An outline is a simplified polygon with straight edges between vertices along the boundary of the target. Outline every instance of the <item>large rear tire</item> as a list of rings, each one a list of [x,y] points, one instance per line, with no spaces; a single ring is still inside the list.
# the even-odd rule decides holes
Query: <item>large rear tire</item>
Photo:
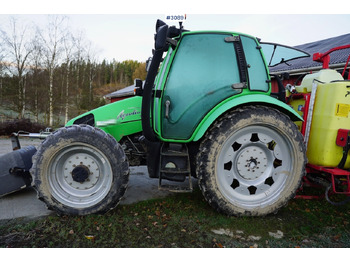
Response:
[[[67,127],[61,128],[47,138],[41,145],[33,158],[33,165],[31,171],[33,178],[33,182],[38,194],[38,198],[46,203],[49,209],[54,210],[60,214],[81,215],[85,215],[95,213],[103,213],[115,207],[120,201],[126,190],[129,177],[129,168],[126,156],[120,145],[113,137],[101,130],[87,125],[74,125]]]
[[[247,106],[228,113],[218,119],[207,133],[200,145],[197,161],[197,173],[199,177],[199,185],[205,198],[214,209],[228,215],[245,216],[263,216],[271,213],[275,213],[291,199],[300,185],[301,180],[305,173],[305,166],[306,162],[305,149],[302,136],[295,125],[287,116],[276,110],[262,106]]]

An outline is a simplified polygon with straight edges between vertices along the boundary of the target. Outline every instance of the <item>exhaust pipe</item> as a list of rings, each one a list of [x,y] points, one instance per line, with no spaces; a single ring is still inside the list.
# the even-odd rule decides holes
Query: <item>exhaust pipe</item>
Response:
[[[18,191],[27,187],[31,185],[32,178],[29,171],[32,166],[32,157],[37,151],[34,146],[30,146],[23,148],[4,155],[0,157],[0,197]]]

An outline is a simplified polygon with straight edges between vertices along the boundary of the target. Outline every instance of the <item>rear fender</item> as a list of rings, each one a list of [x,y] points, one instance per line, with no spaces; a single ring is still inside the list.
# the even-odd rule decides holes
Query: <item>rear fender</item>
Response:
[[[248,95],[237,97],[228,101],[224,101],[207,114],[207,115],[202,121],[196,130],[194,136],[193,141],[197,141],[202,138],[202,137],[215,120],[224,113],[232,109],[243,106],[248,105],[263,105],[274,108],[285,114],[290,117],[291,121],[303,121],[300,115],[296,112],[288,105],[270,96],[258,94],[251,94],[253,95]]]

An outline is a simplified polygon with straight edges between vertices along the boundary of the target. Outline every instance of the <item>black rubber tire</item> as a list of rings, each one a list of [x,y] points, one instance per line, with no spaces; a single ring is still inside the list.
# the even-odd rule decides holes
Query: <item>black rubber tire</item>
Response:
[[[117,141],[113,137],[102,130],[88,125],[75,125],[61,128],[47,138],[40,146],[37,152],[33,157],[33,165],[30,171],[33,178],[33,185],[37,192],[38,198],[47,204],[49,209],[56,211],[58,214],[77,215],[86,215],[96,213],[104,213],[116,207],[120,201],[126,190],[129,178],[129,167],[128,162],[123,150]],[[80,170],[82,165],[87,171],[88,177],[83,178],[83,182],[74,180],[73,175],[67,176],[68,173],[72,174],[73,165],[67,169],[69,159],[73,161],[74,157],[86,156],[84,162],[80,162]],[[87,165],[94,162],[89,168],[83,165]],[[79,186],[85,184],[85,189]],[[75,195],[76,192],[80,199]]]
[[[264,216],[271,213],[275,213],[293,197],[300,186],[302,178],[305,174],[306,152],[303,137],[289,117],[274,109],[262,106],[246,106],[227,113],[220,117],[210,128],[201,142],[197,159],[197,172],[199,180],[199,186],[207,202],[216,210],[230,216]],[[257,141],[262,155],[266,153],[264,166],[260,166],[261,174],[252,178],[252,172],[248,164],[242,168],[240,158],[251,164],[255,161],[261,165],[245,152],[256,147]],[[245,138],[246,144],[237,143],[236,148],[228,150],[231,154],[221,152],[233,146],[232,141],[241,134],[246,137],[245,130],[262,130],[262,134],[255,134],[255,138],[251,137],[249,141]],[[266,143],[266,148],[259,135],[263,137],[265,131],[265,142],[272,137],[276,134],[276,141],[283,141],[284,148],[291,148],[288,153],[278,149],[270,149]],[[272,163],[267,155],[274,157],[275,155],[290,156],[294,161],[282,158],[281,165],[290,167],[290,170],[276,171],[277,165]],[[227,172],[219,166],[226,162],[220,159],[230,159],[230,154],[233,156],[231,164],[226,166]],[[258,186],[250,192],[249,184],[259,183],[253,181],[260,181]],[[238,190],[241,186],[241,191],[246,191],[245,195]],[[227,181],[226,186],[225,183],[219,181]]]

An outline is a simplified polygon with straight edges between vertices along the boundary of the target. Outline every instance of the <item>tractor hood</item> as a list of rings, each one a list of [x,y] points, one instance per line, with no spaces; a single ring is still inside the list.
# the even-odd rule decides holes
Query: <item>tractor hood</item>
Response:
[[[85,113],[69,121],[65,126],[69,126],[75,124],[85,124],[96,127],[100,128],[110,134],[118,141],[123,137],[132,134],[137,133],[142,131],[141,126],[141,108],[142,98],[138,96],[134,96],[120,101],[108,104]]]

